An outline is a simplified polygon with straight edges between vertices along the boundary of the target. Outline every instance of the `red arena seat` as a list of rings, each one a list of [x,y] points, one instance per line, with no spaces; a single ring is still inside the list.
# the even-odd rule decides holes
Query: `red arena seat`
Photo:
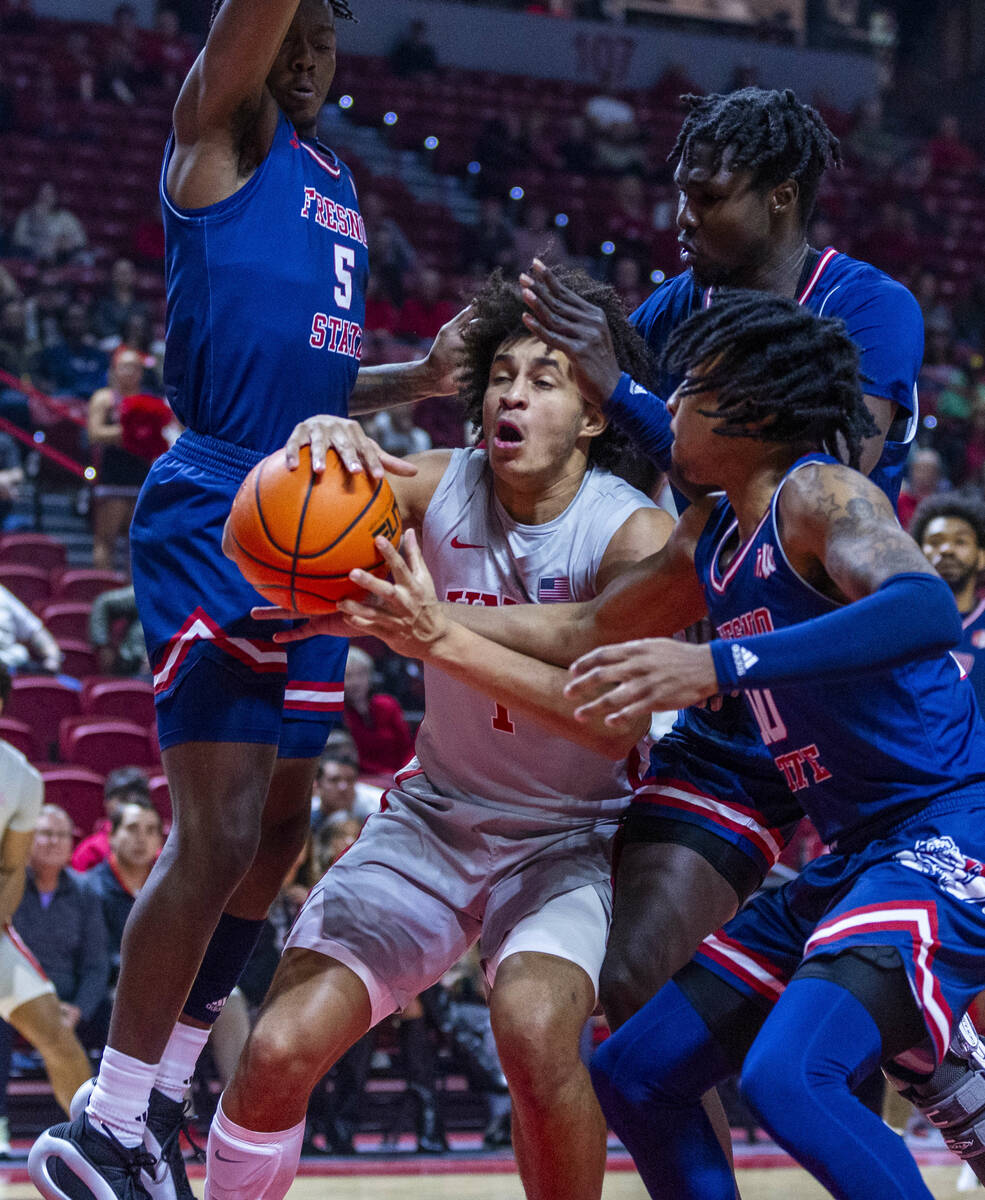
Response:
[[[130,720],[142,725],[152,725],[155,721],[154,693],[152,684],[140,680],[99,678],[85,682],[81,695],[81,711],[92,716]]]
[[[38,601],[48,599],[51,594],[51,582],[49,572],[45,569],[17,563],[13,564],[0,564],[0,583],[16,596],[24,604],[31,608]]]
[[[117,767],[125,765],[152,766],[156,764],[148,733],[144,727],[129,721],[98,720],[67,724],[65,738],[59,742],[64,761],[105,774]]]
[[[61,542],[42,533],[6,533],[0,539],[0,572],[8,564],[14,563],[32,566],[48,571],[65,569],[66,561],[66,548]]]
[[[0,737],[25,755],[29,760],[34,761],[40,756],[38,741],[29,725],[25,722],[7,717],[0,717]]]
[[[104,815],[104,779],[102,775],[85,768],[76,766],[46,768],[42,773],[45,789],[45,801],[59,806],[69,814],[81,836],[89,836],[95,825]]]
[[[11,695],[5,710],[5,715],[27,724],[33,732],[39,744],[42,757],[52,757],[57,742],[60,722],[65,718],[78,715],[80,711],[79,691],[49,676],[14,676]]]
[[[102,592],[124,586],[128,580],[118,572],[93,568],[71,568],[61,572],[58,576],[51,594],[53,600],[65,601],[69,600],[92,603]]]
[[[99,662],[95,650],[87,641],[64,638],[59,638],[58,643],[63,655],[61,670],[64,674],[78,678],[95,675],[99,673]]]
[[[88,644],[89,634],[89,619],[92,606],[88,603],[73,601],[48,601],[40,609],[38,614],[49,633],[58,641],[68,639]]]

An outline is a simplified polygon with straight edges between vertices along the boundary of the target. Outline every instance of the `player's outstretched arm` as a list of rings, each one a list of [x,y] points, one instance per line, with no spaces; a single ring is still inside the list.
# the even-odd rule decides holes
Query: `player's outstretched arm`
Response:
[[[457,391],[456,374],[460,363],[462,348],[462,333],[471,318],[472,310],[469,305],[440,329],[426,358],[407,363],[391,364],[360,368],[349,402],[350,412],[365,414],[436,396],[454,395]]]
[[[383,537],[375,544],[390,565],[391,582],[355,570],[350,577],[370,594],[369,603],[347,600],[339,604],[350,634],[378,636],[399,654],[420,659],[474,688],[478,688],[500,703],[531,716],[553,732],[576,741],[612,758],[622,758],[650,725],[648,713],[634,720],[597,727],[574,720],[574,705],[565,698],[566,671],[494,643],[452,620],[466,606],[440,604],[413,530],[404,537],[404,558]],[[568,606],[558,606],[539,606],[557,612]]]

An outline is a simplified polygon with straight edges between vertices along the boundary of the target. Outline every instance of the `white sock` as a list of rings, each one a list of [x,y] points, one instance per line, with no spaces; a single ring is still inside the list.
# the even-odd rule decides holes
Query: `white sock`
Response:
[[[207,1155],[207,1171],[204,1196],[206,1200],[242,1200],[245,1196],[253,1200],[284,1200],[294,1180],[300,1158],[305,1126],[304,1119],[291,1129],[274,1132],[255,1132],[235,1124],[224,1114],[221,1098],[209,1132]]]
[[[143,1142],[149,1096],[158,1071],[158,1064],[149,1064],[108,1047],[104,1051],[95,1085],[85,1110],[91,1121],[108,1129],[126,1147],[136,1147]]]
[[[171,1100],[181,1102],[191,1082],[197,1061],[211,1033],[211,1028],[203,1029],[178,1022],[172,1033],[160,1062],[154,1086]]]

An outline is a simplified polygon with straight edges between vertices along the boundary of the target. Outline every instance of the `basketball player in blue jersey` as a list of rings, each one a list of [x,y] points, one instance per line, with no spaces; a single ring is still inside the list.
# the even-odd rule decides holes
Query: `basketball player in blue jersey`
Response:
[[[708,613],[720,639],[702,647],[669,640],[634,641],[593,650],[574,663],[567,695],[581,702],[580,715],[617,728],[651,710],[698,703],[721,691],[741,691],[775,768],[832,848],[779,892],[763,893],[701,946],[694,959],[598,1050],[591,1071],[604,1112],[633,1155],[651,1196],[670,1200],[733,1200],[735,1180],[699,1101],[704,1092],[743,1066],[742,1093],[770,1134],[840,1200],[916,1200],[931,1196],[902,1140],[852,1095],[852,1087],[879,1066],[941,1126],[947,1143],[974,1164],[985,1164],[985,1106],[980,1058],[969,1073],[957,1024],[985,981],[985,736],[971,685],[949,651],[960,639],[960,619],[950,590],[901,528],[883,491],[838,459],[857,463],[874,424],[862,400],[857,353],[839,323],[816,318],[786,299],[736,291],[685,323],[670,340],[668,361],[684,378],[670,402],[676,472],[697,488],[724,488],[688,509],[661,554],[626,572],[591,605],[568,607],[540,631],[550,660],[598,641],[622,613],[676,607],[684,620]]]
[[[222,526],[239,483],[255,461],[282,445],[297,422],[315,412],[335,414],[325,434],[349,471],[413,471],[380,452],[345,415],[354,386],[354,406],[378,407],[447,390],[449,329],[427,360],[402,368],[375,368],[358,379],[368,259],[365,232],[350,171],[315,138],[315,121],[334,78],[337,18],[351,16],[345,0],[226,0],[216,11],[207,43],[180,91],[161,178],[168,298],[165,382],[169,401],[187,431],[151,471],[132,528],[133,579],[154,673],[160,740],[174,808],[172,834],[128,921],[109,1042],[84,1113],[43,1135],[31,1150],[31,1176],[46,1198],[189,1200],[178,1138],[184,1089],[212,1025],[252,950],[268,908],[306,836],[312,781],[319,754],[341,709],[345,643],[336,639],[285,653],[249,615],[257,596],[220,552]]]
[[[952,589],[962,620],[962,640],[954,655],[968,674],[981,710],[985,713],[985,600],[979,594],[979,581],[985,566],[985,508],[981,501],[959,495],[945,494],[926,498],[917,508],[910,525],[910,533],[932,565]]]
[[[684,272],[662,285],[630,318],[658,357],[679,323],[713,303],[720,286],[746,287],[791,298],[812,312],[841,319],[859,349],[873,429],[863,448],[861,466],[895,503],[904,460],[916,425],[915,384],[922,357],[923,336],[921,312],[910,292],[877,269],[829,248],[820,252],[809,245],[806,234],[824,169],[840,162],[838,143],[816,111],[800,103],[792,93],[751,88],[724,95],[685,98],[689,112],[670,157],[679,194],[677,219]],[[673,731],[656,746],[625,827],[626,844],[620,856],[613,927],[600,986],[609,1022],[617,1027],[687,961],[703,937],[724,922],[759,885],[801,817],[798,801],[781,786],[746,710],[738,700],[726,697],[683,713]],[[602,321],[581,298],[572,296],[537,261],[524,279],[530,310],[527,328],[572,358],[583,394],[595,400],[665,470],[671,467],[672,433],[665,401],[680,381],[671,369],[663,370],[656,396],[615,368]],[[476,629],[496,637],[494,614],[475,613]]]

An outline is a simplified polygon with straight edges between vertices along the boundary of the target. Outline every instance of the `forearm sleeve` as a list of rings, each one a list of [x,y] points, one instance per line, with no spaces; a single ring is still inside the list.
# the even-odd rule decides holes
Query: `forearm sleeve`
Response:
[[[822,616],[777,631],[744,638],[713,641],[712,651],[716,672],[722,691],[776,687],[806,679],[832,681],[895,668],[911,661],[933,657],[957,646],[962,636],[961,618],[949,587],[938,576],[910,571],[890,577],[873,594]]]
[[[671,418],[664,401],[633,380],[627,373],[623,373],[616,388],[604,407],[605,414],[632,440],[636,447],[665,472],[670,469],[673,438],[670,429]]]

